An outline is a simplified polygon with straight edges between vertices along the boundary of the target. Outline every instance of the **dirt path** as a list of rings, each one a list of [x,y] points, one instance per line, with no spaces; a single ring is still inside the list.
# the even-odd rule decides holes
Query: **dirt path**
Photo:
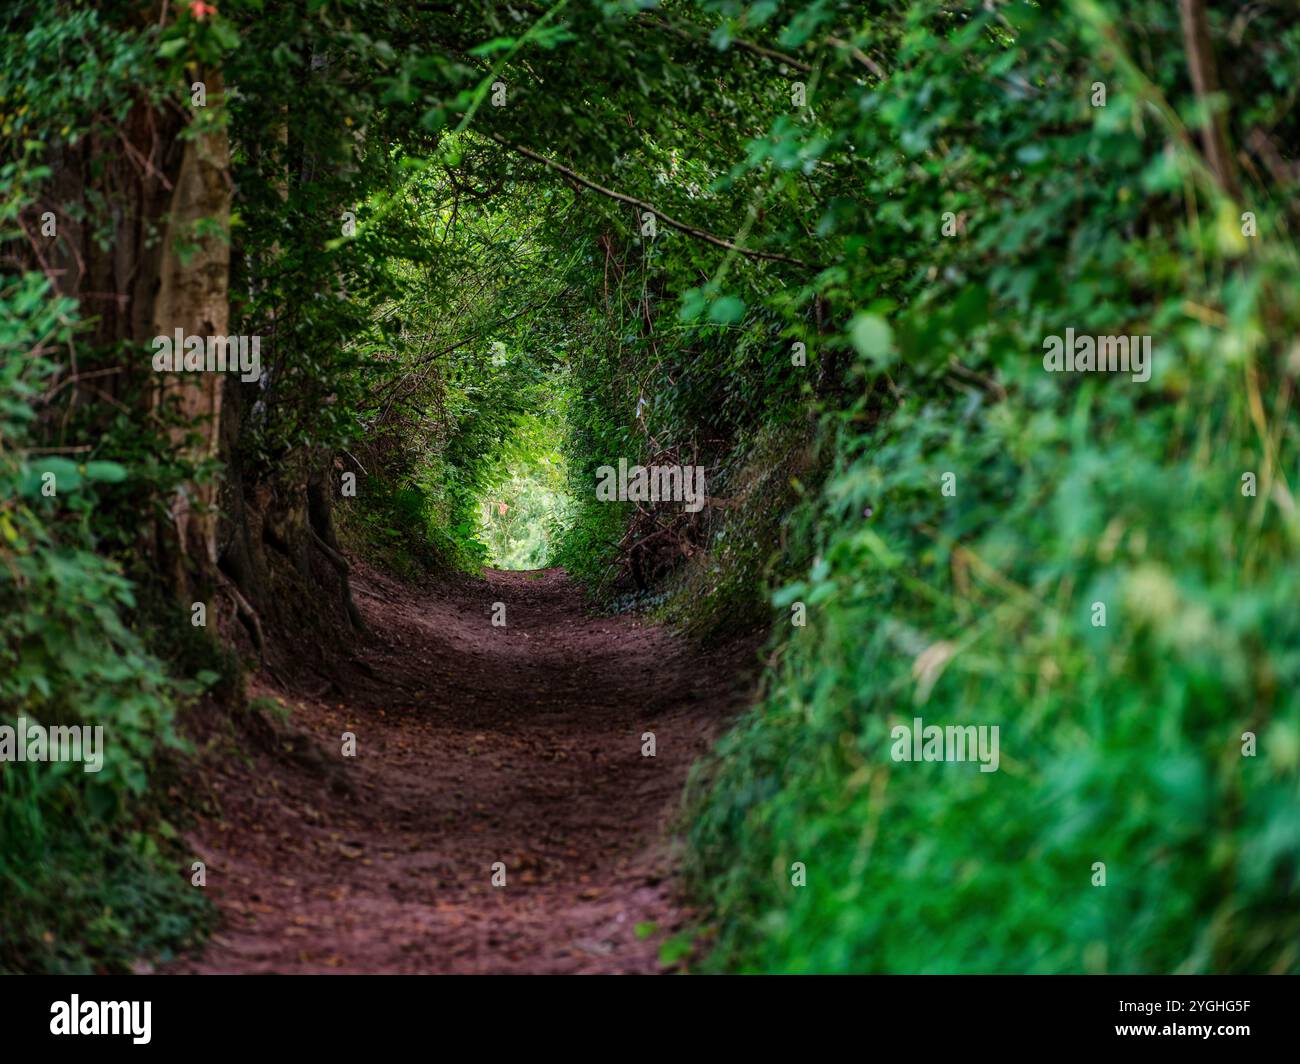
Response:
[[[361,567],[353,591],[373,635],[356,648],[358,663],[315,699],[255,681],[251,695],[279,697],[291,708],[285,757],[220,758],[213,787],[224,816],[200,825],[188,838],[208,868],[208,890],[222,910],[223,923],[202,955],[169,966],[182,972],[655,972],[660,942],[683,924],[664,827],[677,810],[687,770],[744,701],[754,644],[742,640],[704,657],[665,630],[625,617],[589,617],[565,573],[489,573],[487,580],[430,595]],[[356,733],[356,758],[341,757],[342,733]],[[493,602],[506,603],[506,627],[491,626]],[[642,732],[656,736],[657,757],[642,756]],[[493,863],[506,865],[506,887],[491,885]],[[639,938],[636,928],[646,923],[657,930]]]

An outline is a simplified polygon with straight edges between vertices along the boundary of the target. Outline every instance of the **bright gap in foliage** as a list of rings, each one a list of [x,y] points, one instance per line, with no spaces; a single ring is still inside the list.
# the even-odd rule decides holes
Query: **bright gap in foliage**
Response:
[[[499,569],[527,571],[548,566],[554,543],[570,509],[565,461],[561,448],[564,429],[563,418],[554,408],[521,417],[514,435],[501,450],[497,473],[480,497],[477,509],[478,537],[488,548],[488,564]]]

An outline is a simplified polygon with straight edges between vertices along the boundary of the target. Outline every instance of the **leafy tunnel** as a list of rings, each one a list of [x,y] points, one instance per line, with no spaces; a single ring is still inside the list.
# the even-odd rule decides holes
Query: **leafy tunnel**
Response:
[[[134,970],[1297,971],[1300,730],[1296,374],[1300,26],[1285,0],[1079,3],[787,0],[222,0],[17,0],[0,12],[0,307],[0,723],[105,727],[102,769],[5,757],[0,772],[0,971]],[[998,739],[997,756],[932,757],[921,720]],[[370,938],[346,921],[355,898],[386,899]],[[497,920],[497,947],[469,932]],[[1069,363],[1043,354],[1068,335]]]

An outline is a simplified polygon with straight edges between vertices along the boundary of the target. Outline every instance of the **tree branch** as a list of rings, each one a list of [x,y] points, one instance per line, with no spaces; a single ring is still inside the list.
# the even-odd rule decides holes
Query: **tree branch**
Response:
[[[885,80],[886,76],[885,71],[861,49],[849,42],[834,36],[827,36],[826,43],[836,48],[847,49],[852,57],[865,66],[879,79]]]
[[[1240,200],[1240,190],[1228,144],[1226,118],[1221,110],[1210,112],[1208,98],[1219,90],[1214,53],[1210,39],[1204,0],[1179,0],[1181,21],[1190,74],[1196,98],[1203,112],[1202,138],[1210,167],[1221,189],[1235,200]]]
[[[742,39],[732,38],[727,45],[768,60],[784,64],[803,73],[811,73],[812,66],[788,55]],[[681,26],[653,16],[645,16],[645,22],[672,33],[680,38],[699,44],[709,42]],[[706,31],[708,27],[698,27]]]
[[[558,172],[578,184],[616,201],[628,204],[652,213],[664,224],[695,238],[721,248],[755,259],[783,262],[807,269],[818,268],[814,265],[790,256],[777,253],[745,248],[707,231],[672,218],[648,202],[604,187],[559,163],[525,147],[511,143],[493,133],[485,132],[487,136],[500,145]]]

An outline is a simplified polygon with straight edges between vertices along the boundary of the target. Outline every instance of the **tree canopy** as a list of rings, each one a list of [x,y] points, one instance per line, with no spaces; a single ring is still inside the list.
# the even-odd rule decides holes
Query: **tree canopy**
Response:
[[[119,737],[101,775],[0,766],[0,969],[84,970],[189,947],[209,916],[177,876],[167,795],[191,720],[239,705],[242,673],[345,645],[362,623],[349,589],[350,558],[376,559],[413,579],[457,579],[486,565],[564,565],[602,609],[646,609],[703,642],[759,629],[769,641],[761,696],[692,778],[686,871],[708,922],[699,967],[767,971],[1295,971],[1300,965],[1300,625],[1296,506],[1300,23],[1290,0],[1239,5],[1201,0],[897,0],[468,0],[398,5],[377,0],[17,0],[0,15],[0,716],[109,723]],[[890,760],[892,729],[913,719],[1001,728],[1001,770]],[[596,498],[597,469],[619,462],[702,467],[709,501],[702,511]],[[149,345],[174,332],[261,338],[257,374],[154,372]],[[1044,343],[1066,335],[1147,341],[1150,373],[1049,372]],[[223,619],[210,633],[189,623],[198,601]],[[76,926],[70,893],[102,915]]]

